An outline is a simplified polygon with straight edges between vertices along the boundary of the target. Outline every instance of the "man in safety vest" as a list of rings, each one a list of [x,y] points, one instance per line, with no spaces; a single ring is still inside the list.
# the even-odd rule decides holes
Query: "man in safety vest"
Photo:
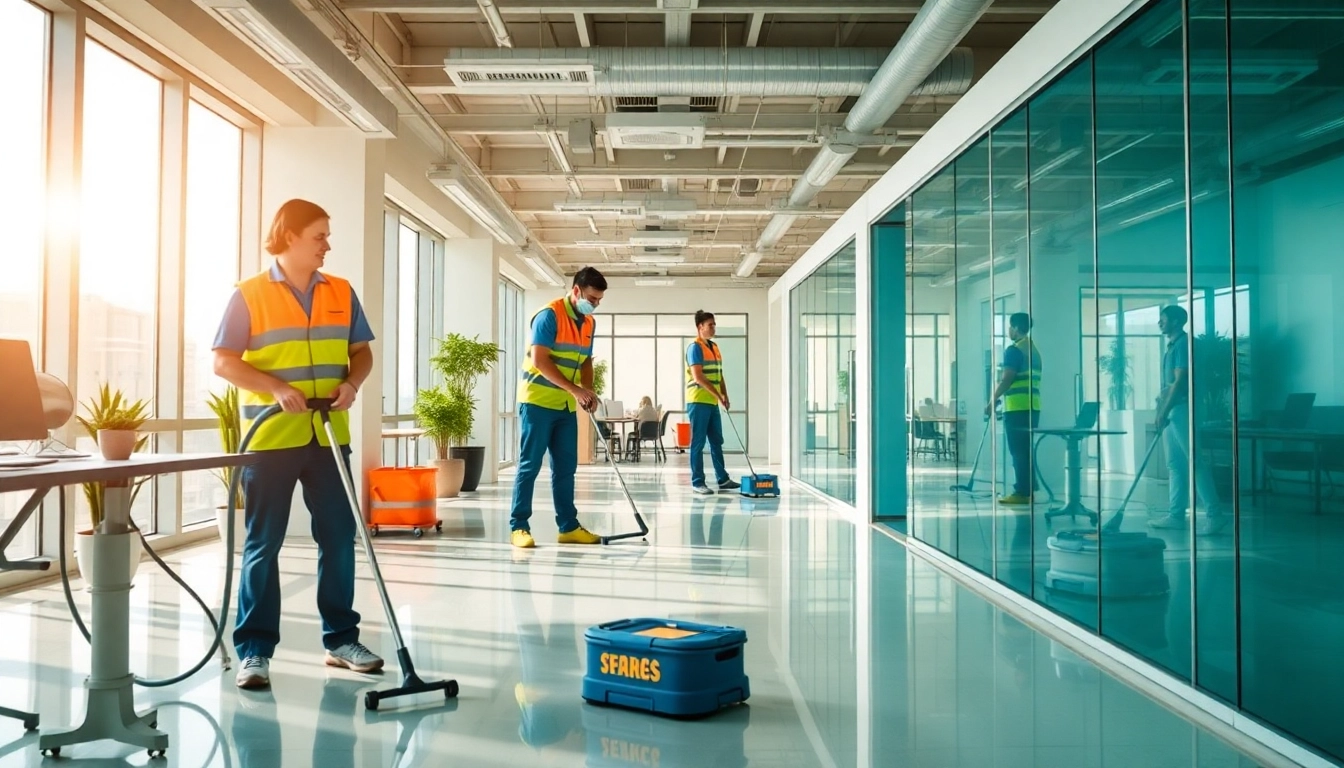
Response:
[[[1029,504],[1037,487],[1033,466],[1031,431],[1038,427],[1041,407],[1040,384],[1042,365],[1041,357],[1029,335],[1032,323],[1028,313],[1018,312],[1009,317],[1008,337],[1014,343],[1005,350],[1001,377],[985,410],[987,416],[991,415],[995,404],[1002,396],[1004,409],[1004,424],[1007,446],[1014,462],[1015,478],[1013,492],[1000,499],[1000,503],[1010,505]]]
[[[312,533],[318,545],[317,604],[322,622],[325,663],[364,673],[381,669],[384,661],[359,642],[359,614],[354,610],[356,522],[319,416],[307,409],[308,398],[332,398],[332,423],[349,467],[349,410],[374,364],[369,343],[374,337],[355,292],[346,280],[319,272],[329,249],[329,216],[320,206],[304,200],[289,200],[277,212],[264,247],[277,259],[268,270],[241,282],[228,305],[213,346],[215,374],[239,388],[244,434],[264,408],[278,403],[283,410],[261,423],[247,448],[261,458],[241,471],[247,529],[244,545],[234,643],[241,662],[236,682],[241,689],[269,687],[269,662],[280,639],[281,586],[278,557],[286,533],[295,486],[302,483],[304,499],[312,517]]]
[[[718,489],[723,490],[737,489],[741,486],[730,478],[725,468],[722,446],[724,441],[720,405],[727,410],[730,406],[722,365],[722,351],[712,340],[716,333],[715,315],[698,309],[695,316],[698,337],[687,347],[685,403],[691,427],[690,458],[692,490],[704,496],[715,493],[707,486],[703,464],[703,448],[708,441]]]
[[[575,475],[578,463],[578,407],[593,413],[601,402],[593,390],[592,348],[595,322],[592,317],[608,286],[603,274],[590,266],[575,274],[569,295],[553,300],[532,318],[529,351],[524,359],[518,388],[519,420],[521,426],[520,449],[511,507],[511,543],[518,548],[536,547],[530,528],[534,484],[547,450],[551,454],[552,492],[560,543],[598,544],[601,538],[585,529],[578,522],[575,501]]]

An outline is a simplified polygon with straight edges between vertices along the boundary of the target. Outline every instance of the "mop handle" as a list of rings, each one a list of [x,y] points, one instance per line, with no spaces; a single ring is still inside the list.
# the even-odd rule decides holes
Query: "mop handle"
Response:
[[[743,454],[748,466],[753,482],[758,476],[751,462],[747,448],[739,433],[734,420],[730,411],[725,408],[724,411],[728,416],[728,420],[736,438],[743,449]]]
[[[397,648],[402,650],[405,646],[393,608],[369,537],[361,514],[350,471],[343,458],[330,416],[333,398],[309,398],[308,407],[319,414],[336,462],[339,475],[355,518],[357,531],[364,548],[366,559],[372,571],[392,634]]]
[[[608,450],[608,458],[617,477],[625,496],[637,515],[638,515],[638,508],[631,494],[617,465],[617,461],[610,454],[610,450]],[[601,436],[601,431],[598,420],[593,411],[587,411],[593,425],[599,436]]]

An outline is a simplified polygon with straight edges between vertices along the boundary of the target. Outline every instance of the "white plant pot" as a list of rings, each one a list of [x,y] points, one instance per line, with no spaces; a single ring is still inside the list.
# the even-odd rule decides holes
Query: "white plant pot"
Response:
[[[234,553],[239,555],[242,551],[246,534],[245,509],[240,505],[236,511],[234,523]],[[228,506],[217,507],[216,525],[221,545],[225,545],[227,541],[227,528]]]
[[[436,480],[436,494],[438,498],[451,498],[459,496],[465,477],[465,459],[435,459],[430,462],[437,469]]]
[[[113,430],[99,429],[97,433],[97,442],[101,453],[104,459],[110,461],[122,461],[129,460],[134,451],[139,434],[133,430]]]
[[[75,555],[81,577],[87,582],[88,580],[87,574],[92,573],[92,547],[86,544],[94,535],[92,531],[79,531],[75,543]],[[130,567],[129,580],[133,580],[137,572],[143,552],[143,546],[139,534],[133,531],[125,535],[130,549]]]

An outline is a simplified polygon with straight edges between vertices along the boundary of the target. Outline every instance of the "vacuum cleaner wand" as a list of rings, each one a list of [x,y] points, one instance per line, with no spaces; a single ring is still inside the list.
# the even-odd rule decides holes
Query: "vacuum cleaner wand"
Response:
[[[635,502],[627,486],[614,458],[610,456],[610,451],[608,451],[608,457],[626,498],[629,503],[639,527],[638,531],[599,537],[603,546],[615,541],[633,538],[641,538],[646,540],[649,529],[641,515]],[[601,432],[598,421],[593,411],[587,411],[594,428],[600,436]]]
[[[361,513],[350,472],[346,464],[330,418],[330,411],[333,400],[328,398],[314,398],[308,400],[308,407],[319,414],[353,513],[368,564],[371,569],[396,646],[398,663],[402,671],[402,684],[396,688],[380,691],[370,691],[365,694],[365,705],[367,710],[377,710],[381,700],[403,696],[440,691],[450,700],[460,692],[456,680],[424,681],[417,674],[405,643]]]

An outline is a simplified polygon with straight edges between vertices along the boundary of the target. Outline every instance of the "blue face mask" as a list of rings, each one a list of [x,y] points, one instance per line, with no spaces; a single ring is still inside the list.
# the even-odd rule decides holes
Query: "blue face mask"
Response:
[[[587,299],[583,297],[580,297],[575,304],[576,311],[581,314],[587,316],[594,314],[597,308]]]

